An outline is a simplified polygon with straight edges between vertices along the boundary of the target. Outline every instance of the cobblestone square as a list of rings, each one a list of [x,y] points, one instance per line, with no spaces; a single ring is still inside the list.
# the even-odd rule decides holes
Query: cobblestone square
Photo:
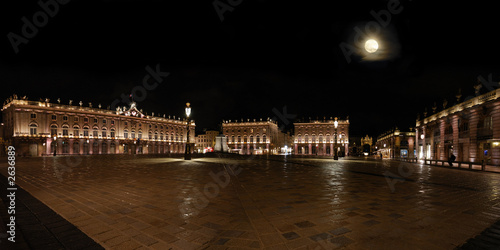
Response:
[[[464,243],[497,221],[500,216],[500,203],[499,198],[500,174],[477,172],[384,160],[356,158],[344,158],[340,160],[286,157],[218,156],[198,158],[188,161],[178,158],[170,158],[142,155],[96,155],[92,156],[70,156],[19,158],[16,163],[16,183],[106,249],[337,249],[452,249]],[[6,176],[7,161],[0,163],[2,174]]]

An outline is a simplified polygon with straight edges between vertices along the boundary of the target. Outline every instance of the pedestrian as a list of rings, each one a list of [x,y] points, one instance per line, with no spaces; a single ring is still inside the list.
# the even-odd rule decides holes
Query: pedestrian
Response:
[[[453,165],[452,163],[455,161],[456,158],[453,153],[452,153],[449,158],[448,162],[451,168]]]
[[[380,158],[382,161],[383,157],[382,153],[380,153],[380,154]]]

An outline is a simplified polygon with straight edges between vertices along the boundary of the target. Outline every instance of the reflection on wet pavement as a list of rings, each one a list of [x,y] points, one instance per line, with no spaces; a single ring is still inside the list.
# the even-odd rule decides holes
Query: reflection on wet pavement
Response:
[[[347,249],[453,249],[497,221],[500,214],[499,195],[500,174],[474,172],[389,161],[364,160],[360,158],[345,159],[335,162],[331,159],[230,157],[199,158],[188,161],[175,158],[113,155],[109,156],[49,157],[18,160],[16,176],[18,184],[106,248],[129,249],[143,248],[160,249],[207,249],[252,248],[293,249],[297,248],[330,249],[343,247]],[[1,163],[2,174],[6,174],[6,163]]]

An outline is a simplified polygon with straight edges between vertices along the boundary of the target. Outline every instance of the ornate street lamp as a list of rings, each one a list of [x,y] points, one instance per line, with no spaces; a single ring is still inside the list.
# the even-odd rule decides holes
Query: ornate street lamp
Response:
[[[191,109],[189,101],[186,105],[185,111],[187,120],[187,137],[185,154],[184,159],[187,160],[191,160],[191,153],[189,139],[190,141],[189,134],[190,136],[190,131],[189,124],[190,120],[189,117],[191,113]]]
[[[57,136],[54,136],[53,139],[54,139],[53,144],[54,142],[54,149],[53,156],[56,156],[57,155],[56,150],[57,152]]]
[[[337,117],[335,117],[334,125],[335,129],[335,140],[334,138],[335,142],[334,155],[334,160],[338,160],[337,144],[337,140],[338,124]]]

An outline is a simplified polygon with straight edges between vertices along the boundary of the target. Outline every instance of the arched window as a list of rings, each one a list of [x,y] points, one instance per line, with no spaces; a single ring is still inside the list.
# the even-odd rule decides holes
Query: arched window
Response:
[[[79,136],[79,132],[80,126],[76,124],[73,126],[73,133],[74,137],[78,137]]]
[[[93,137],[96,138],[98,137],[98,127],[97,126],[93,126]]]
[[[158,131],[155,131],[154,138],[156,141],[158,138]]]
[[[138,137],[136,138],[141,139],[142,139],[142,130],[139,130],[138,133]]]
[[[57,134],[57,125],[53,124],[50,126],[51,130],[51,136],[56,136]]]
[[[79,141],[75,141],[73,144],[73,154],[80,154],[80,146],[78,142]]]
[[[89,127],[88,126],[84,126],[83,129],[85,138],[86,137],[90,136],[89,135]]]
[[[453,128],[451,124],[450,124],[446,126],[445,129],[445,133],[446,135],[451,134],[453,134]]]
[[[253,143],[254,142],[253,137],[251,134],[250,139],[250,143]]]
[[[102,127],[101,131],[102,129],[102,135],[101,133],[102,138],[106,138],[107,134],[107,128],[106,127]]]
[[[492,130],[493,126],[493,122],[492,117],[490,114],[489,116],[485,117],[483,124],[484,124],[483,128],[487,130]]]
[[[262,137],[263,143],[267,143],[267,139],[266,135],[263,135],[263,139]]]
[[[492,136],[493,132],[492,127],[493,129],[493,125],[492,116],[490,115],[487,116],[483,118],[485,119],[480,119],[477,126],[478,132],[478,136],[482,137],[485,136]]]
[[[151,141],[152,137],[152,133],[153,132],[149,131],[149,136],[148,137]]]
[[[469,122],[465,120],[460,119],[459,122],[459,133],[464,133],[468,131],[469,131]]]
[[[135,134],[135,130],[133,128],[131,131],[131,138],[136,138]]]
[[[69,125],[67,124],[63,124],[62,127],[63,132],[63,136],[67,136],[69,135],[68,133]]]
[[[113,126],[110,130],[110,135],[111,137],[115,137],[115,129]]]
[[[36,123],[32,123],[29,125],[30,129],[30,135],[37,135],[37,129],[38,125]]]
[[[124,131],[123,137],[126,139],[128,139],[128,131],[126,128]]]

